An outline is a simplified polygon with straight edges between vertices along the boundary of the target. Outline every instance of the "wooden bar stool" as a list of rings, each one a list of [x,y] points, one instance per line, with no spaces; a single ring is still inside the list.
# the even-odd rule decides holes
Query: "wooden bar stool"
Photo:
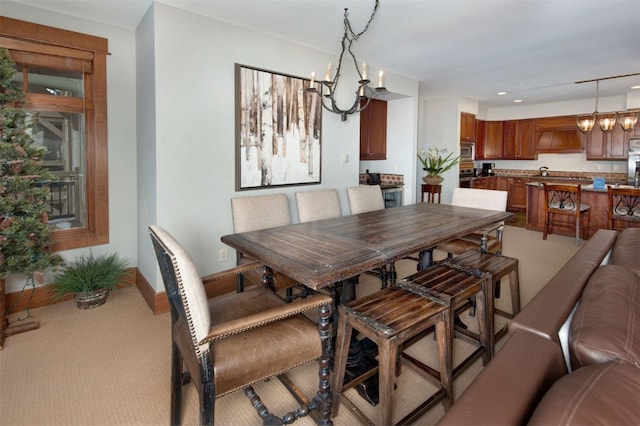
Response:
[[[511,313],[496,308],[494,303],[494,313],[510,319],[520,312],[519,266],[518,259],[508,257],[496,254],[484,253],[478,250],[470,250],[462,254],[448,259],[450,262],[467,267],[477,269],[490,274],[494,290],[495,297],[499,297],[500,279],[508,275],[509,281],[512,308]],[[506,334],[508,330],[508,325],[506,325],[496,332],[494,329],[494,340],[497,340]]]
[[[457,366],[452,372],[454,378],[466,368],[482,354],[484,366],[489,362],[493,354],[493,315],[489,314],[493,312],[492,282],[490,274],[476,269],[465,267],[445,260],[439,262],[428,268],[410,276],[395,285],[399,287],[411,289],[415,292],[421,292],[441,300],[448,305],[450,310],[449,319],[452,332],[450,336],[449,348],[453,348],[453,334],[479,346],[477,349]],[[475,296],[477,300],[476,307],[476,315],[478,322],[479,334],[477,335],[461,327],[454,326],[454,319],[458,314],[472,306],[469,299]],[[402,356],[430,373],[431,368],[425,367],[419,362],[403,352]]]
[[[452,389],[451,374],[451,332],[448,306],[440,301],[427,295],[421,295],[409,290],[398,287],[390,287],[351,302],[347,305],[340,305],[337,332],[336,351],[332,381],[333,405],[332,416],[337,415],[341,401],[361,419],[372,424],[392,425],[395,402],[394,379],[398,371],[397,362],[403,343],[435,326],[441,375],[437,378],[440,388],[400,423],[404,423],[426,409],[442,400],[446,410],[451,402]],[[368,338],[378,345],[378,366],[356,379],[344,385],[345,373],[350,341],[353,330]],[[370,377],[377,372],[379,376],[379,418],[377,422],[373,422],[353,404],[343,392]]]

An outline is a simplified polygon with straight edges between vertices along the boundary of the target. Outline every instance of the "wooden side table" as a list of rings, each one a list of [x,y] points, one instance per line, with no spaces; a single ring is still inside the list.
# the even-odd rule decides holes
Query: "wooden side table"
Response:
[[[436,194],[438,199],[437,203],[440,204],[441,198],[441,193],[442,185],[422,184],[421,187],[422,192],[421,201],[424,202],[424,194],[428,193],[427,202],[435,203]]]

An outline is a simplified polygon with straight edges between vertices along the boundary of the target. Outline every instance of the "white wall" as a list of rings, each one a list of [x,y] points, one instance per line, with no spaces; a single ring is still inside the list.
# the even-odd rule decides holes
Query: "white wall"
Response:
[[[136,216],[137,212],[136,169],[136,152],[135,69],[135,37],[133,32],[122,28],[87,21],[2,0],[2,16],[13,18],[108,38],[110,54],[107,58],[108,131],[109,193],[110,241],[106,244],[90,248],[65,251],[60,254],[68,261],[77,255],[91,251],[97,255],[110,252],[117,252],[133,266],[137,266],[137,257]],[[24,277],[16,275],[7,278],[7,293],[19,291],[24,284]]]
[[[143,98],[155,107],[155,151],[156,182],[142,182],[140,192],[157,190],[155,217],[151,212],[141,217],[139,234],[154,221],[172,233],[190,252],[203,274],[230,267],[235,263],[234,252],[230,250],[227,262],[218,262],[219,250],[229,249],[220,240],[221,236],[232,233],[230,198],[240,196],[262,195],[279,192],[288,194],[293,218],[297,221],[294,192],[331,187],[338,188],[344,213],[349,212],[345,187],[358,185],[359,162],[359,118],[356,114],[343,123],[339,115],[323,112],[322,141],[322,184],[235,192],[235,124],[234,63],[241,64],[292,75],[308,76],[312,70],[324,70],[328,62],[336,62],[337,58],[301,46],[160,4],[153,4],[153,17],[141,22],[138,34],[153,26],[155,53],[155,87],[145,86],[143,91],[155,91],[155,102],[150,95]],[[404,106],[404,128],[390,137],[408,145],[414,144],[415,110],[411,111],[412,101],[398,101],[398,106]],[[417,82],[387,74],[386,85],[392,91],[417,98]],[[141,262],[139,268],[159,292],[163,286],[151,266]],[[146,258],[151,249],[146,240],[140,242],[140,258]],[[340,160],[345,153],[350,158],[346,164]],[[147,109],[147,105],[139,104],[138,110]],[[151,120],[143,126],[152,125]]]

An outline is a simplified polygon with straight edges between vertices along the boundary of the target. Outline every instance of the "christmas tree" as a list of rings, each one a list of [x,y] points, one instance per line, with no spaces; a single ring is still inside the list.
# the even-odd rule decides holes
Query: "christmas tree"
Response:
[[[13,80],[16,70],[15,64],[6,49],[0,48],[0,216],[0,279],[4,278],[10,273],[23,273],[30,277],[39,278],[49,268],[61,263],[61,258],[51,252],[53,227],[47,223],[48,219],[46,202],[49,196],[48,184],[54,176],[42,165],[46,148],[36,144],[30,136],[25,108],[25,96],[20,84]]]

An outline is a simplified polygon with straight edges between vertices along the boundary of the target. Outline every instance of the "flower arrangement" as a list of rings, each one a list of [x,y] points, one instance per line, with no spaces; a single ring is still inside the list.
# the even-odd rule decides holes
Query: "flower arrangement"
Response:
[[[453,153],[450,153],[443,158],[443,154],[447,154],[447,149],[429,148],[427,151],[423,150],[417,154],[418,158],[422,164],[425,171],[431,176],[437,176],[449,170],[459,163],[460,156],[453,158],[452,159]]]

